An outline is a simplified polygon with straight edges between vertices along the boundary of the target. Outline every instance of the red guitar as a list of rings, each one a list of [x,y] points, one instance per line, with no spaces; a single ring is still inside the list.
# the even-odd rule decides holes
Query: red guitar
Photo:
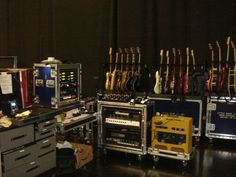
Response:
[[[183,93],[185,96],[188,92],[188,87],[189,77],[188,79],[189,71],[189,49],[187,46],[186,51],[187,58],[186,61],[187,59],[186,64],[186,71],[184,75],[184,82],[183,89]]]
[[[177,49],[173,48],[173,56],[174,56],[172,69],[171,74],[171,76],[169,84],[170,90],[170,94],[174,94],[175,92],[175,72],[176,58],[176,50]]]
[[[165,94],[168,93],[168,85],[169,71],[169,50],[167,50],[166,53],[166,60],[167,58],[166,65],[166,71],[165,75],[166,73],[165,77],[164,88],[164,92]]]
[[[220,86],[220,91],[223,92],[224,92],[225,88],[225,84],[228,72],[228,64],[229,58],[230,42],[230,37],[228,37],[227,40],[227,54],[225,63],[222,68],[221,71],[221,78],[219,88]]]
[[[178,87],[178,93],[179,95],[182,94],[183,85],[182,70],[182,57],[181,50],[178,50],[179,61],[179,65],[178,80],[178,85],[177,83]]]

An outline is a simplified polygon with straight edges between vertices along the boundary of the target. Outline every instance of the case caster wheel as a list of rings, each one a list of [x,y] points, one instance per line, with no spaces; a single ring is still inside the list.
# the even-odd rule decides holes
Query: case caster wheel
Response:
[[[195,139],[196,143],[199,143],[200,141],[200,137],[196,136]]]
[[[187,167],[187,162],[188,161],[184,160],[182,162],[183,167]]]
[[[141,161],[142,161],[143,158],[142,155],[138,155],[138,160]]]
[[[157,156],[153,156],[153,160],[154,162],[158,162],[159,161],[159,157]]]

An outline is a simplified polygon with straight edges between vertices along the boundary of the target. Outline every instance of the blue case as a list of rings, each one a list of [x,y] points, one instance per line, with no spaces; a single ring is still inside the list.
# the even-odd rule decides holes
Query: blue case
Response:
[[[209,97],[208,100],[207,109],[206,130],[206,136],[210,138],[232,139],[236,139],[236,97],[232,98],[226,97],[219,97],[221,98],[213,97]]]
[[[69,104],[80,100],[82,90],[81,89],[81,64],[44,64],[40,63],[38,64],[34,64],[34,87],[35,103],[37,103],[44,106],[53,108],[57,108],[63,105]]]
[[[201,130],[202,124],[201,126],[202,118],[202,110],[203,110],[201,97],[186,97],[186,99],[184,100],[177,99],[175,100],[167,96],[162,96],[158,97],[158,95],[154,95],[156,96],[150,96],[149,99],[155,101],[154,106],[155,104],[155,112],[158,114],[166,114],[191,117],[193,118],[193,136],[201,136]]]

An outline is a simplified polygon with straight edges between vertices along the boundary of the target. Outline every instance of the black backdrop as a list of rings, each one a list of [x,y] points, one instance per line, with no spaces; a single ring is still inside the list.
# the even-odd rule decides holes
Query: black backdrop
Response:
[[[148,64],[153,73],[159,61],[159,51],[161,48],[168,49],[175,47],[183,49],[187,46],[195,49],[197,63],[203,63],[208,57],[208,50],[207,46],[208,42],[214,42],[218,39],[224,46],[228,35],[236,40],[236,0],[230,0],[221,1],[211,0],[108,0],[90,0],[86,1],[78,0],[39,0],[35,1],[29,0],[0,0],[0,55],[18,55],[18,62],[20,67],[32,67],[34,62],[38,62],[49,56],[54,56],[59,59],[71,62],[77,62],[82,63],[83,69],[83,88],[84,96],[94,96],[99,86],[103,65],[108,59],[108,50],[109,46],[115,47],[121,47],[140,46],[142,51],[142,61]]]

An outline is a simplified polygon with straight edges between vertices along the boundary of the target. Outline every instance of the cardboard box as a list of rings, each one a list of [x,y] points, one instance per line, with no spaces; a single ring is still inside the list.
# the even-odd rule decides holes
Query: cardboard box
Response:
[[[85,165],[91,161],[93,160],[93,149],[91,145],[82,144],[74,143],[70,143],[72,144],[72,148],[75,150],[76,156],[76,162],[77,160],[76,168],[78,169]]]

